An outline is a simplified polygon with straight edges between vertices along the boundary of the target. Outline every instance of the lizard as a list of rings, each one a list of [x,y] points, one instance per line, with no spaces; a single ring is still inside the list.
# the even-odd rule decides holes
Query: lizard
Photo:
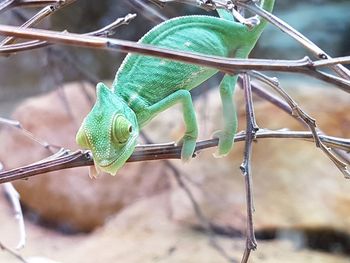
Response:
[[[96,87],[96,101],[92,109],[84,119],[76,135],[76,143],[83,148],[91,150],[97,171],[103,171],[113,175],[122,167],[133,152],[135,148],[140,130],[159,113],[178,103],[182,104],[185,127],[185,133],[181,140],[181,160],[186,161],[193,157],[198,131],[195,111],[189,91],[217,73],[217,69],[136,54],[128,54],[123,61],[117,72],[111,88],[100,82]],[[235,58],[247,58],[260,36],[267,23],[262,17],[260,23],[251,29],[242,23],[236,22],[231,13],[223,9],[217,9],[219,16],[195,15],[177,17],[166,21],[154,27],[139,40],[139,42],[169,49],[200,53],[201,54]],[[219,89],[222,103],[224,126],[222,130],[216,132],[214,136],[219,138],[218,147],[215,156],[219,157],[227,155],[231,150],[237,127],[237,119],[235,106],[232,96],[238,76],[226,74],[221,81]],[[274,0],[262,0],[260,6],[271,13],[274,5]]]

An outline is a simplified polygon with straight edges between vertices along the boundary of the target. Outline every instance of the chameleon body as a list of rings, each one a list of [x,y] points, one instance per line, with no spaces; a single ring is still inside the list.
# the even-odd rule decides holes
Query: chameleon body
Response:
[[[82,147],[91,150],[94,158],[95,165],[98,169],[114,175],[124,164],[134,150],[140,129],[159,113],[177,103],[181,103],[183,107],[183,114],[186,130],[182,140],[182,147],[181,158],[186,161],[190,159],[194,153],[198,130],[194,108],[189,91],[197,86],[215,74],[218,70],[201,66],[141,55],[128,54],[117,73],[111,89],[102,83],[97,84],[97,98],[94,106],[83,122],[76,136],[77,143]],[[267,22],[263,21],[251,30],[244,25],[235,21],[227,11],[218,10],[220,17],[206,16],[187,16],[171,19],[155,27],[142,37],[139,42],[172,49],[224,57],[246,58],[255,45]],[[237,119],[232,96],[233,90],[237,80],[237,75],[225,75],[220,85],[220,94],[223,106],[224,128],[215,135],[220,139],[216,156],[222,156],[228,154],[232,147],[237,127]],[[260,4],[266,11],[271,11],[275,0],[265,0]]]

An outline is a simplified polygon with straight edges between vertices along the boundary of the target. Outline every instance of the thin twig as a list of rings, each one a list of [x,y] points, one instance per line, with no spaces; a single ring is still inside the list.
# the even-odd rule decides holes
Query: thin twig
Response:
[[[252,146],[253,141],[256,137],[256,134],[259,129],[256,123],[253,105],[252,94],[250,80],[249,75],[245,74],[243,76],[243,83],[246,105],[246,134],[244,156],[243,162],[240,167],[245,180],[246,199],[247,211],[247,234],[246,245],[244,253],[241,262],[244,263],[248,262],[249,257],[251,250],[255,250],[257,246],[254,229],[253,217],[254,207],[253,197],[252,182],[251,164]]]
[[[169,18],[157,10],[150,6],[139,0],[134,0],[132,1],[127,1],[127,4],[132,5],[140,14],[144,14],[146,11],[147,17],[154,23],[159,23],[168,20]]]
[[[71,152],[68,150],[52,160],[40,162],[8,171],[0,172],[0,184],[6,182],[27,178],[35,175],[59,170],[84,166],[90,166],[94,164],[91,152],[89,151],[79,151]],[[128,162],[171,159],[181,159],[181,146],[177,146],[173,143],[166,143],[168,144],[146,145],[141,145],[137,146],[134,152],[128,160]],[[259,130],[256,135],[256,139],[271,138],[278,138],[301,139],[313,142],[313,135],[309,132],[303,132],[287,131],[283,130],[279,131]],[[350,140],[322,135],[319,135],[320,139],[327,145],[334,147],[338,147],[346,151],[350,151]],[[197,153],[205,149],[216,147],[218,144],[218,139],[211,139],[197,142],[196,149]],[[235,137],[236,142],[245,140],[245,133],[238,133]]]
[[[4,46],[0,46],[0,55],[2,54],[7,56],[7,55],[20,52],[44,47],[52,44],[47,42],[48,41],[32,40],[34,41],[29,41],[21,43],[8,45]],[[122,25],[126,25],[132,20],[136,17],[136,14],[128,14],[124,17],[120,18],[118,18],[114,21],[108,25],[100,29],[82,35],[95,36],[110,36],[112,35],[116,32],[116,28]]]
[[[40,7],[50,5],[55,5],[66,6],[76,1],[77,0],[5,0],[0,3],[0,13],[1,13],[12,8],[23,7]]]
[[[299,32],[279,18],[270,13],[263,9],[252,1],[246,2],[237,0],[239,1],[235,1],[237,5],[243,7],[252,12],[262,17],[296,40],[313,53],[317,58],[322,59],[329,59],[331,58],[326,52],[321,49],[315,44]],[[335,65],[330,65],[330,68],[336,72],[339,76],[345,79],[350,80],[350,71],[343,66],[339,64]]]
[[[13,250],[7,247],[3,244],[0,241],[0,249],[1,249],[7,252],[19,260],[23,263],[29,263],[29,261],[28,261],[23,257],[19,254]]]
[[[298,119],[299,117],[305,125],[306,124],[312,133],[314,137],[315,143],[317,148],[320,148],[342,173],[346,178],[350,179],[350,173],[347,167],[346,163],[342,162],[331,150],[331,149],[324,145],[319,137],[318,132],[318,128],[316,124],[316,120],[309,116],[306,112],[302,110],[289,94],[282,89],[277,79],[275,78],[270,78],[256,71],[251,71],[253,72],[249,73],[261,81],[267,84],[275,90],[289,105],[292,110],[292,116],[294,116]]]
[[[205,216],[188,186],[185,183],[182,178],[183,176],[181,172],[168,160],[164,160],[166,167],[170,169],[177,183],[180,187],[185,193],[189,199],[196,216],[200,223],[207,233],[209,237],[209,242],[224,258],[230,262],[235,262],[235,260],[229,256],[226,252],[221,246],[216,239],[214,231],[207,217]],[[147,144],[151,144],[153,143],[147,135],[143,132],[141,132],[141,135],[144,139]]]
[[[0,125],[5,125],[14,128],[18,129],[23,135],[34,141],[39,144],[43,147],[48,150],[52,153],[56,150],[61,148],[62,147],[51,144],[46,141],[40,139],[35,136],[29,131],[24,128],[23,127],[19,121],[13,120],[8,119],[0,117]]]
[[[195,54],[190,52],[178,51],[173,50],[140,43],[131,42],[126,40],[113,39],[69,33],[64,33],[46,30],[32,29],[26,29],[10,26],[0,25],[0,33],[6,35],[14,36],[22,38],[45,40],[49,42],[77,46],[92,48],[112,50],[117,50],[128,53],[128,52],[166,58],[170,59],[217,69],[226,73],[233,74],[250,70],[276,71],[300,73],[313,76],[320,79],[336,85],[345,91],[350,93],[350,82],[346,80],[329,76],[329,75],[318,72],[313,66],[313,62],[308,58],[297,60],[277,60],[255,59],[237,59]]]
[[[36,25],[40,22],[45,18],[54,13],[58,8],[58,6],[55,6],[51,5],[45,7],[28,20],[19,27],[23,28],[27,28]],[[13,37],[8,37],[1,41],[0,46],[8,45],[14,43],[16,39]]]

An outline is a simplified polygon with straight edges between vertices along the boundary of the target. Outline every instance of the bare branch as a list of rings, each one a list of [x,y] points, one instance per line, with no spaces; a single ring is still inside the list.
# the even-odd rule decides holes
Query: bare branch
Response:
[[[42,21],[43,19],[52,14],[57,10],[57,7],[56,7],[52,5],[45,7],[37,13],[31,18],[19,27],[23,28],[27,28],[31,26],[35,25]],[[14,37],[7,37],[0,43],[0,47],[6,45],[14,43],[15,39]]]
[[[256,136],[256,134],[259,129],[256,123],[255,115],[253,105],[251,86],[250,82],[250,78],[247,74],[243,74],[243,85],[246,104],[246,131],[245,146],[243,163],[241,164],[240,168],[244,177],[245,183],[246,198],[247,212],[247,230],[246,245],[244,253],[241,262],[244,263],[248,262],[251,250],[255,250],[257,246],[254,229],[253,217],[254,207],[253,197],[252,182],[251,164],[252,144]]]
[[[279,18],[268,12],[257,5],[251,1],[240,1],[238,0],[234,2],[238,5],[245,8],[256,14],[257,14],[276,26],[281,30],[296,40],[315,55],[318,59],[327,59],[331,58],[326,52],[321,49],[315,44],[299,32]],[[350,80],[350,71],[343,66],[339,64],[329,66],[341,77],[345,79]]]
[[[341,64],[350,64],[350,56],[343,56],[345,57],[332,58],[324,59],[326,60],[321,60],[313,62],[313,66],[316,67],[327,67],[332,65]]]
[[[92,48],[118,50],[128,53],[128,52],[159,57],[215,68],[226,73],[233,74],[250,70],[279,71],[300,73],[314,76],[320,79],[336,85],[345,91],[350,93],[350,81],[338,78],[332,77],[326,74],[321,73],[313,69],[313,63],[310,59],[306,58],[299,60],[277,60],[255,59],[239,59],[227,58],[205,55],[201,55],[193,53],[162,48],[150,45],[123,40],[113,39],[91,36],[35,29],[26,29],[10,26],[0,25],[0,33],[3,34],[23,38],[44,40],[49,42],[70,45]]]
[[[7,45],[5,46],[0,46],[0,54],[7,55],[18,52],[30,50],[47,46],[51,44],[46,41],[34,40],[32,41],[28,41],[23,43]],[[100,29],[85,34],[83,35],[98,36],[110,36],[114,34],[116,30],[116,28],[122,25],[126,25],[127,24],[136,17],[136,14],[129,14],[124,17],[120,18],[119,18],[114,21],[108,25]]]
[[[303,111],[287,92],[286,92],[281,88],[279,83],[277,79],[275,78],[272,79],[256,71],[252,71],[251,74],[271,87],[287,102],[292,110],[292,115],[301,120],[309,128],[313,135],[315,141],[316,147],[320,148],[342,173],[345,177],[350,179],[350,173],[347,167],[346,163],[342,162],[331,150],[331,148],[326,147],[322,142],[318,134],[318,129],[316,124],[316,120],[310,117],[307,113]]]
[[[90,151],[80,151],[71,152],[68,150],[61,151],[59,155],[55,155],[55,158],[11,170],[2,172],[0,172],[0,184],[7,182],[30,177],[39,174],[65,169],[84,166],[89,166],[93,165],[93,159]],[[173,143],[166,143],[168,144],[142,145],[137,146],[134,152],[128,160],[128,162],[171,159],[181,159],[181,146],[177,146]],[[261,130],[256,133],[256,139],[271,138],[279,138],[302,139],[313,142],[313,136],[311,132],[280,131]],[[320,139],[327,145],[333,147],[338,147],[346,151],[350,151],[350,140],[322,135],[319,135]],[[218,139],[210,139],[212,140],[198,141],[196,147],[196,153],[209,148],[216,147],[218,144]],[[245,133],[240,133],[235,135],[235,141],[245,141]]]

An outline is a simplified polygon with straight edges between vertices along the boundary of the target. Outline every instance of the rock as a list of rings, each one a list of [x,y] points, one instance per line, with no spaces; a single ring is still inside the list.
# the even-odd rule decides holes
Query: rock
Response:
[[[36,215],[39,215],[41,221],[58,227],[65,231],[90,231],[96,227],[102,225],[108,217],[119,211],[129,204],[136,200],[161,192],[169,187],[167,173],[165,167],[162,163],[143,162],[125,166],[118,175],[114,177],[104,174],[97,180],[91,180],[88,175],[88,167],[65,170],[37,176],[28,180],[15,182],[15,186],[20,193],[23,204]],[[54,145],[58,145],[73,150],[77,149],[75,142],[75,134],[83,118],[91,107],[88,98],[93,98],[93,88],[87,84],[75,83],[66,86],[61,90],[55,91],[45,95],[29,99],[22,103],[13,114],[13,118],[21,122],[24,128],[30,131],[37,137],[49,142]],[[50,155],[48,150],[24,136],[13,128],[2,129],[0,136],[1,145],[0,154],[0,159],[7,169],[14,168],[38,161]],[[89,92],[84,95],[83,89]]]

